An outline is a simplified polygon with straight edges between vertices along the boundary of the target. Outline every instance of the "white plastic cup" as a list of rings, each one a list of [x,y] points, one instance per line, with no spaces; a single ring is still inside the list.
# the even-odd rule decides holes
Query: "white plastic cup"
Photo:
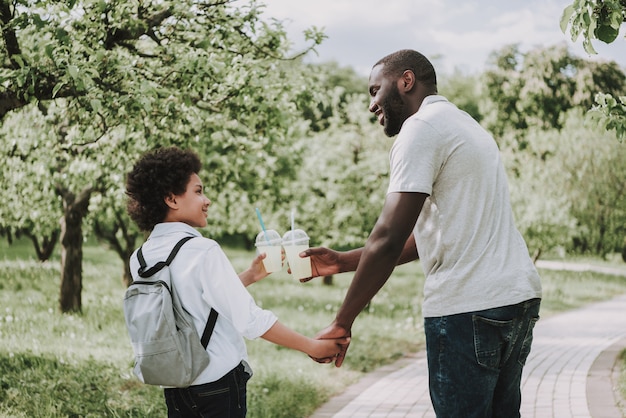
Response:
[[[280,271],[282,268],[282,239],[279,233],[274,230],[266,230],[259,233],[256,238],[255,244],[258,253],[266,253],[266,257],[262,260],[266,271],[269,273]]]
[[[287,231],[283,236],[282,243],[291,271],[292,276],[296,279],[311,277],[312,273],[310,257],[301,258],[298,254],[309,248],[309,237],[303,230],[299,229]]]

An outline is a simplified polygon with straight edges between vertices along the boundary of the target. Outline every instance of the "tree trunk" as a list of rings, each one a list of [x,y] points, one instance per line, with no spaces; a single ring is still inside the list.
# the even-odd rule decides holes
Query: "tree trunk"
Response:
[[[58,239],[59,239],[59,230],[55,230],[50,236],[45,236],[41,237],[41,242],[39,242],[39,237],[36,236],[27,231],[25,235],[29,236],[34,245],[37,255],[39,262],[44,262],[48,260],[52,255]]]
[[[538,247],[534,254],[532,258],[533,264],[535,264],[535,266],[537,262],[542,253],[542,249]]]
[[[132,282],[132,278],[130,272],[130,257],[134,251],[136,242],[141,235],[141,233],[128,227],[129,218],[125,218],[116,210],[115,215],[116,220],[110,228],[100,222],[96,221],[94,225],[94,229],[97,236],[108,244],[118,255],[122,259],[124,266],[122,277],[122,282],[127,288]]]
[[[82,312],[82,303],[81,299],[82,289],[82,259],[83,255],[82,248],[83,239],[82,232],[82,221],[87,213],[89,200],[93,187],[88,187],[77,196],[65,189],[57,189],[63,199],[64,215],[61,220],[61,272],[60,307],[61,312]]]
[[[323,279],[323,284],[326,285],[332,285],[333,283],[333,276],[331,275],[327,276],[324,276]]]

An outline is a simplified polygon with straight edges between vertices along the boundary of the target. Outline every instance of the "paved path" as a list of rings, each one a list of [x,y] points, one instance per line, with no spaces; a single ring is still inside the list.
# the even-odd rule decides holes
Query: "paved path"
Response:
[[[619,372],[616,360],[618,355],[626,346],[626,294],[611,300],[593,304],[539,321],[535,328],[533,346],[525,368],[522,383],[522,398],[521,417],[526,418],[559,418],[563,417],[624,418],[626,413],[626,405],[618,406],[618,397],[613,389]],[[427,367],[424,352],[409,358],[405,358],[366,376],[358,383],[320,408],[311,418],[366,418],[435,417],[429,398]]]

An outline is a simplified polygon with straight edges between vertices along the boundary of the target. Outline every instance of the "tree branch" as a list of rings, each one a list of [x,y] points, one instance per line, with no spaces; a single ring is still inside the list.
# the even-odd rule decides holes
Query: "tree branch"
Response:
[[[145,25],[130,29],[112,28],[107,31],[107,35],[105,41],[105,48],[109,50],[116,46],[120,46],[126,41],[139,39],[141,36],[145,35],[149,36],[153,39],[157,39],[154,35],[153,28],[161,24],[166,19],[172,16],[173,14],[170,8],[168,8],[150,16],[143,20]]]
[[[11,10],[10,0],[2,0],[0,3],[0,21],[2,28],[2,34],[7,52],[8,57],[10,61],[12,70],[19,68],[19,63],[12,58],[17,55],[21,55],[21,51],[19,45],[16,34],[13,28],[10,24],[14,16]]]

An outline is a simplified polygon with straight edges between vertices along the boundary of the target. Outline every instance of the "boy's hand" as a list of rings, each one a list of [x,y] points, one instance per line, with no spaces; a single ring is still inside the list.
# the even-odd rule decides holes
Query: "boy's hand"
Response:
[[[266,256],[266,253],[261,253],[254,258],[249,268],[243,272],[239,274],[239,278],[246,287],[261,280],[269,275],[265,269],[263,262],[263,260]]]
[[[316,339],[344,339],[339,342],[340,350],[338,354],[334,357],[316,358],[311,358],[319,363],[328,363],[334,361],[336,367],[340,367],[342,364],[347,352],[347,350],[350,344],[351,331],[335,323],[333,323],[316,335]]]

